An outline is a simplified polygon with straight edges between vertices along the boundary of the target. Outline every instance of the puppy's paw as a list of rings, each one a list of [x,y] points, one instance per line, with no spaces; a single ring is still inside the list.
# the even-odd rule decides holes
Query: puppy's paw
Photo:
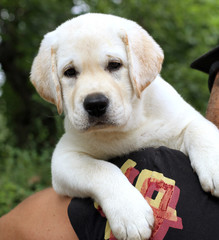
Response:
[[[196,164],[194,167],[194,168],[197,173],[202,187],[204,191],[209,192],[211,192],[211,194],[217,197],[219,197],[219,151],[214,151],[213,154],[209,154],[209,158],[204,160],[200,158],[200,160],[196,162]]]
[[[143,197],[139,191],[132,186],[131,185],[132,189],[127,192],[115,197],[107,199],[103,205],[103,209],[109,222],[111,228],[114,235],[117,239],[132,240],[136,240],[149,239],[151,235],[154,221],[153,211],[147,202]]]
[[[211,171],[207,165],[206,168],[206,169],[202,171],[197,175],[199,175],[199,179],[202,187],[204,191],[209,192],[211,192],[211,194],[217,197],[219,197],[219,168],[212,171],[212,169]]]

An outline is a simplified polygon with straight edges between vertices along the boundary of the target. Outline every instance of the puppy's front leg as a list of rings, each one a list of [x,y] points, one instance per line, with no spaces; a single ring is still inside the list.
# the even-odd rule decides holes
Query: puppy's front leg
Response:
[[[153,216],[153,212],[149,205],[138,190],[132,186],[128,180],[118,167],[106,161],[95,159],[85,153],[77,152],[73,145],[68,134],[65,134],[58,144],[54,152],[52,162],[52,175],[53,187],[58,193],[74,197],[91,197],[100,204],[110,224],[112,231],[117,239],[149,239],[154,220]]]
[[[219,131],[216,126],[215,126],[210,122],[202,117],[201,117],[192,121],[187,127],[185,131],[184,142],[186,150],[190,158],[192,166],[197,173],[202,187],[205,191],[210,192],[215,196],[219,197]]]

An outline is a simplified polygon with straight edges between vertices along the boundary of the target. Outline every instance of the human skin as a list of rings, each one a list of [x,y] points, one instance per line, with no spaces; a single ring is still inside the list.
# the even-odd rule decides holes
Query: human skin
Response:
[[[49,188],[32,195],[22,202],[7,214],[0,218],[0,232],[1,240],[39,240],[59,240],[63,239],[68,240],[78,240],[78,239],[71,225],[68,217],[67,210],[69,204],[71,200],[71,198],[61,196],[55,193],[55,191],[51,188]]]

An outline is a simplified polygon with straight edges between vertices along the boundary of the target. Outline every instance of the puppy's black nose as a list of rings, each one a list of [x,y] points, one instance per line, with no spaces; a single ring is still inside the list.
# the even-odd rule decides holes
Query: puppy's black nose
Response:
[[[91,94],[86,97],[83,104],[84,108],[88,113],[90,116],[99,117],[105,114],[106,111],[109,104],[109,102],[108,98],[104,95],[100,93],[93,93],[95,94]]]

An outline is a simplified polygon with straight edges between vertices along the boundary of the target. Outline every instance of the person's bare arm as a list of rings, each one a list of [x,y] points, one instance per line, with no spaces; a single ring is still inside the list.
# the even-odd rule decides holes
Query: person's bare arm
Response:
[[[67,209],[71,199],[67,197],[63,197],[56,194],[52,188],[49,188],[33,195],[25,200],[7,214],[0,218],[0,232],[1,240],[59,240],[63,239],[68,240],[78,240],[78,239],[69,221],[67,213]]]

